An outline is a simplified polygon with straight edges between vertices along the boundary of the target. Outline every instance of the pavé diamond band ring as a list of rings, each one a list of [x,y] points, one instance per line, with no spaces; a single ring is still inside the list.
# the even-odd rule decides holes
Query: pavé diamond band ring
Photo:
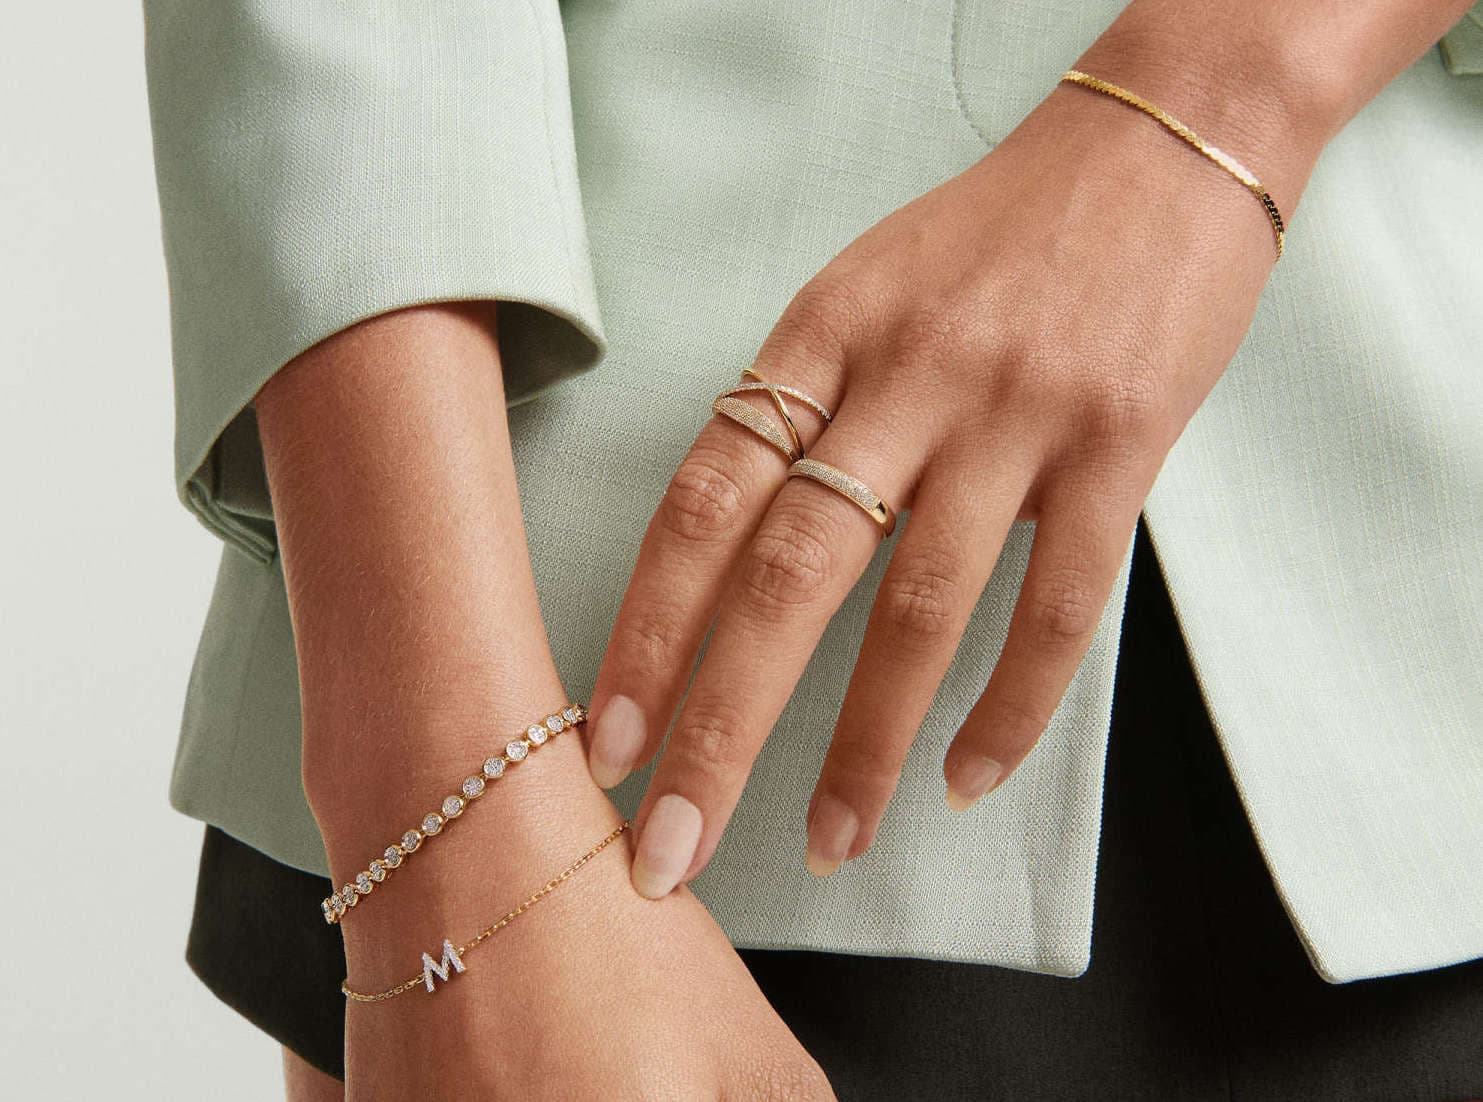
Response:
[[[800,435],[784,397],[791,397],[809,407],[827,423],[832,420],[832,414],[822,403],[794,387],[770,382],[753,368],[744,369],[742,382],[722,393],[712,404],[713,413],[726,417],[765,441],[785,456],[790,463],[804,458],[804,449]],[[768,394],[782,419],[783,427],[738,396],[742,394],[764,392]]]
[[[893,533],[896,523],[895,512],[884,500],[859,479],[837,468],[816,459],[802,458],[792,464],[788,472],[788,477],[803,477],[818,482],[854,503],[880,525],[883,537]]]

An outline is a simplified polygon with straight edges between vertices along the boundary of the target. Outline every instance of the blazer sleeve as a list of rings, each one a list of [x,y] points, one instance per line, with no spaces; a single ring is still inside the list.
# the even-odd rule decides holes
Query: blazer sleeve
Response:
[[[1455,75],[1483,75],[1483,1],[1474,5],[1464,16],[1443,38],[1440,43],[1441,54],[1448,70]]]
[[[176,408],[174,475],[179,499],[227,543],[265,563],[276,555],[276,532],[251,400],[277,369],[325,337],[361,319],[401,307],[438,300],[496,299],[508,401],[519,402],[600,361],[605,351],[577,176],[564,35],[556,0],[447,0],[426,4],[342,4],[321,0],[144,0],[147,81],[170,305]]]

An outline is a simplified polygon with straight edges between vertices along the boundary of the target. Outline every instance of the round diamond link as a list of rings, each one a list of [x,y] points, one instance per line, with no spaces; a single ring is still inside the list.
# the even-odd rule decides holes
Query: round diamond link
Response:
[[[321,909],[326,921],[333,924],[348,910],[356,906],[360,897],[370,894],[376,885],[384,882],[391,870],[399,868],[409,854],[416,852],[427,838],[441,833],[449,821],[463,814],[469,802],[483,795],[489,783],[503,776],[509,764],[524,761],[534,748],[542,746],[552,737],[587,719],[586,709],[580,704],[571,704],[527,727],[522,738],[511,739],[505,746],[503,755],[490,757],[483,762],[480,773],[471,774],[462,781],[459,792],[442,800],[441,810],[428,813],[420,823],[420,829],[406,830],[399,842],[386,847],[381,858],[371,861],[367,869],[357,874],[352,881],[322,901]]]

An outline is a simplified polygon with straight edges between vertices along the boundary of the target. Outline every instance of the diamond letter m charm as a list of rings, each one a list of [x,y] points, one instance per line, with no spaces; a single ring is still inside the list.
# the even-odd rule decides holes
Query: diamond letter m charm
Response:
[[[435,989],[433,979],[434,975],[446,983],[449,979],[450,963],[455,973],[463,973],[464,966],[452,942],[445,939],[442,946],[442,960],[436,963],[426,951],[422,956],[424,979],[427,992],[432,993]]]

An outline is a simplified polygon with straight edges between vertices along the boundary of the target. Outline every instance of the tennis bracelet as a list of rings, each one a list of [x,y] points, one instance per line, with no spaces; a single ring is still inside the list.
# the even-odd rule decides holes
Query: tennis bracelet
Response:
[[[464,813],[469,804],[482,796],[489,785],[504,776],[508,767],[526,759],[531,752],[565,730],[582,724],[587,718],[586,708],[579,704],[572,704],[525,728],[523,735],[507,742],[502,754],[487,758],[480,769],[463,780],[459,792],[445,797],[438,810],[425,814],[418,827],[408,830],[348,883],[321,902],[325,923],[338,924],[347,912],[382,883],[430,838],[439,834]]]

